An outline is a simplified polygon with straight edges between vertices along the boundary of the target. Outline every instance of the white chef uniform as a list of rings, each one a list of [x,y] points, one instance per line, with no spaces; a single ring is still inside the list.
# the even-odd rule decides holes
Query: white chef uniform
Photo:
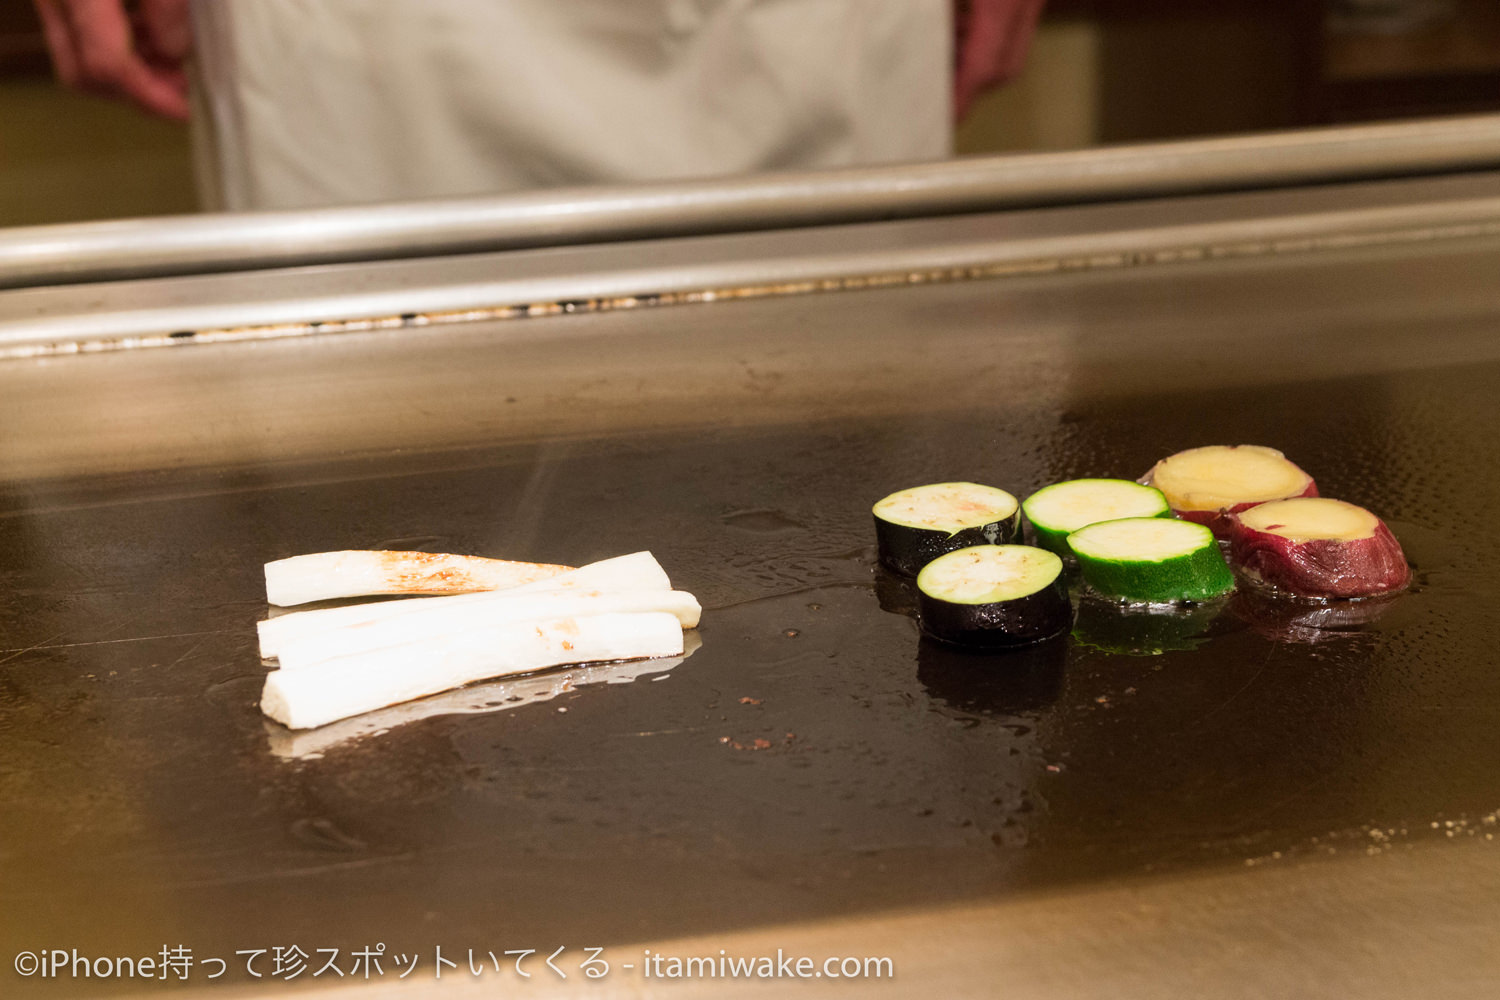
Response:
[[[227,209],[279,208],[494,192],[538,187],[936,158],[950,153],[952,36],[950,0],[196,0],[192,9],[199,62],[197,152],[212,206]]]

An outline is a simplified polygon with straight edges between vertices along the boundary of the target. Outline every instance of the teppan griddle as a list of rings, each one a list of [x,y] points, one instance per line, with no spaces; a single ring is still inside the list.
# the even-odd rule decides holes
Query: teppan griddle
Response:
[[[31,359],[0,363],[0,802],[0,991],[7,995],[157,994],[177,981],[21,976],[23,951],[134,957],[181,945],[196,958],[188,986],[233,985],[256,995],[351,986],[356,952],[383,946],[384,989],[648,991],[644,949],[891,956],[900,994],[1049,996],[1404,995],[1411,985],[1494,983],[1500,784],[1496,605],[1500,242],[1492,233],[1406,227],[1353,240],[801,295]],[[1089,618],[1069,640],[1018,654],[976,658],[929,647],[874,564],[869,504],[894,488],[963,477],[1025,493],[1063,477],[1139,474],[1171,450],[1210,442],[1273,444],[1315,475],[1323,493],[1368,506],[1387,518],[1416,568],[1412,591],[1354,623],[1235,601],[1176,630],[1124,636]],[[487,687],[468,709],[373,729],[295,735],[261,718],[254,622],[266,614],[260,564],[299,552],[379,546],[578,563],[647,547],[706,607],[697,650],[662,669]],[[990,222],[1045,238],[1160,220],[1306,220],[1316,207],[1446,205],[1496,190],[1486,176],[1039,211]],[[758,241],[923,244],[988,216],[602,247],[588,253],[730,258]],[[314,280],[295,271],[136,280],[89,291],[206,301],[247,281]],[[564,982],[533,957],[526,981],[488,952],[559,949]],[[571,260],[565,250],[454,258],[453,267]],[[272,975],[272,949],[298,947],[311,968],[290,983]],[[612,970],[591,984],[579,967],[595,946]],[[311,974],[335,948],[343,976]],[[435,979],[435,949],[463,963]]]

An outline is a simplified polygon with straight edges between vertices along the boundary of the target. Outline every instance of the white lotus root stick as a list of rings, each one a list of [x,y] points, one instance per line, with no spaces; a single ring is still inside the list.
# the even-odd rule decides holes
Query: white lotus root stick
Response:
[[[261,702],[262,712],[291,729],[305,729],[490,678],[568,664],[677,656],[683,655],[683,633],[679,620],[672,614],[654,612],[637,614],[610,614],[503,623],[338,658],[299,670],[274,670],[267,675]]]
[[[302,637],[333,629],[391,618],[446,605],[458,606],[495,597],[495,592],[374,602],[343,607],[287,613],[258,623],[260,653],[263,658],[277,657],[284,646]],[[524,593],[573,591],[668,591],[672,588],[668,576],[650,552],[643,551],[595,562],[580,568],[504,590],[505,595],[519,595]]]
[[[325,661],[422,640],[432,636],[463,632],[508,622],[627,613],[662,612],[672,614],[683,628],[696,628],[702,608],[692,594],[680,591],[595,591],[577,592],[564,590],[519,594],[510,591],[486,595],[484,600],[458,603],[428,601],[410,613],[378,621],[327,630],[282,645],[278,654],[281,669],[304,669]]]
[[[502,589],[543,580],[571,570],[569,566],[507,561],[460,555],[394,551],[357,551],[352,550],[302,555],[265,564],[267,600],[274,605],[287,606],[337,598],[391,594],[453,594]]]

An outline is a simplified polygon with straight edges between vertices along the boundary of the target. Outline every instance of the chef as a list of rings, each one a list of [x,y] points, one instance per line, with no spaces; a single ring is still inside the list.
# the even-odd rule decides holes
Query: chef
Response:
[[[59,77],[74,87],[124,98],[157,115],[190,120],[206,206],[231,210],[279,208],[498,192],[537,187],[928,159],[949,155],[952,122],[978,91],[1017,72],[1044,0],[420,0],[36,0]]]

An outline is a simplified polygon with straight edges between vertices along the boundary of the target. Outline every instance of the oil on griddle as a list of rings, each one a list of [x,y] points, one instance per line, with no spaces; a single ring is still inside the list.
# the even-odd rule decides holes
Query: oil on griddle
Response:
[[[291,944],[346,947],[384,940],[393,952],[445,943],[615,942],[977,898],[1084,880],[1371,847],[1370,828],[1423,832],[1432,821],[1463,817],[1477,829],[1500,803],[1496,599],[1497,444],[1467,430],[1489,411],[1499,369],[1494,364],[1262,388],[1068,401],[1051,408],[516,447],[466,453],[438,472],[395,456],[307,470],[215,470],[165,490],[150,476],[114,486],[109,502],[71,504],[12,497],[1,523],[0,788],[6,910],[25,902],[28,935],[113,953],[179,940],[206,950]],[[1372,622],[1287,629],[1226,615],[1157,655],[1114,655],[1075,641],[1011,657],[959,657],[921,645],[911,619],[880,610],[867,508],[900,484],[964,477],[1024,494],[1048,482],[1081,475],[1135,476],[1173,449],[1214,442],[1275,445],[1313,473],[1326,493],[1370,507],[1390,522],[1417,568],[1416,586]],[[301,758],[276,753],[255,704],[264,669],[255,656],[253,623],[264,611],[259,564],[294,552],[412,543],[431,549],[575,563],[646,547],[705,605],[701,649],[673,670],[555,693],[500,712],[431,717]]]

